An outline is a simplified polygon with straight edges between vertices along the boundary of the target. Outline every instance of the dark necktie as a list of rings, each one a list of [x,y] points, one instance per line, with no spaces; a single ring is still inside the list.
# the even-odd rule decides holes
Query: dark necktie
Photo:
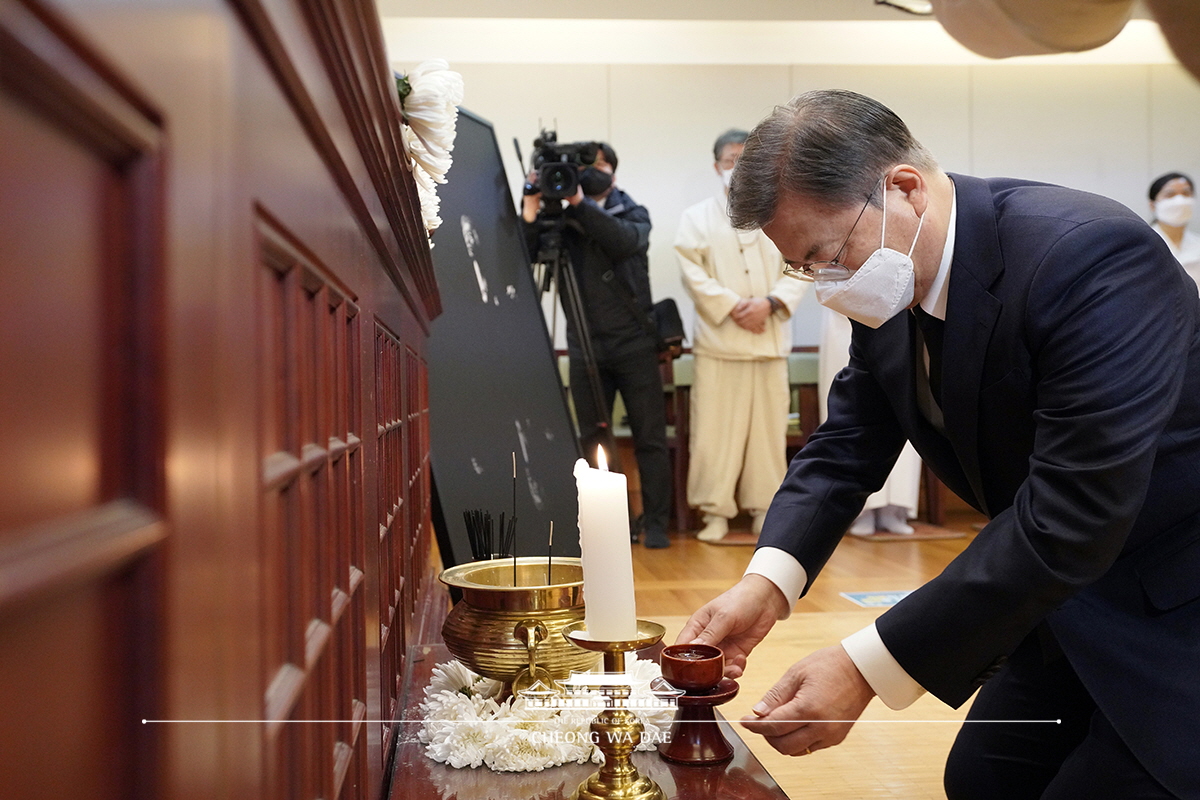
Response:
[[[942,405],[942,362],[944,321],[929,314],[918,305],[912,309],[922,333],[926,348],[929,354],[929,378],[932,394],[939,407]]]

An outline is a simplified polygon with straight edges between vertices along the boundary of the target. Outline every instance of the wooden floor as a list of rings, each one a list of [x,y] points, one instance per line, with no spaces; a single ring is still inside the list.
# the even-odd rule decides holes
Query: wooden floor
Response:
[[[903,712],[894,712],[875,699],[842,745],[799,758],[780,755],[757,735],[745,731],[744,739],[791,798],[843,798],[847,800],[898,798],[905,800],[943,799],[942,774],[943,762],[967,708],[954,710],[927,695]],[[814,650],[833,644],[869,623],[883,611],[861,608],[838,593],[914,589],[933,576],[968,545],[981,518],[968,513],[954,513],[945,526],[967,534],[959,539],[878,542],[846,537],[806,597],[801,599],[790,618],[779,623],[752,655],[746,673],[740,680],[740,695],[721,709],[731,721],[749,714],[749,710],[790,665]],[[633,549],[638,616],[660,622],[668,628],[665,641],[672,642],[691,612],[738,580],[752,555],[753,547],[714,546],[699,542],[689,534],[673,534],[671,547],[663,550]]]

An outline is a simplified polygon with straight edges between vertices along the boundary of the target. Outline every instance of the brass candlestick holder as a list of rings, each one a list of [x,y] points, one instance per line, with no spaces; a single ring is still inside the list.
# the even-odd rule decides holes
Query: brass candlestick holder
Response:
[[[640,774],[630,759],[642,738],[643,726],[639,718],[620,701],[630,696],[630,685],[617,683],[605,684],[602,679],[597,683],[613,702],[596,716],[591,725],[597,746],[604,755],[604,763],[598,771],[581,783],[573,797],[583,800],[666,800],[664,792],[653,780]],[[587,638],[585,621],[573,622],[564,628],[563,635],[573,644],[583,649],[603,654],[604,672],[608,674],[625,673],[625,653],[654,645],[662,638],[666,629],[660,624],[638,619],[636,638],[627,641],[607,642]]]

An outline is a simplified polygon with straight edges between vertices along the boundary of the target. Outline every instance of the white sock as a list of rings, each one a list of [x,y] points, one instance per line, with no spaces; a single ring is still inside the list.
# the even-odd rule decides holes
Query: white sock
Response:
[[[876,524],[876,513],[874,509],[865,509],[858,517],[849,529],[849,533],[858,536],[866,536],[875,533],[877,529]]]
[[[728,519],[719,516],[711,515],[705,515],[705,527],[697,534],[697,538],[702,541],[717,541],[723,538],[728,531]]]
[[[914,534],[914,528],[907,523],[908,515],[906,508],[895,505],[890,505],[879,509],[877,513],[879,524],[882,529],[895,534]]]

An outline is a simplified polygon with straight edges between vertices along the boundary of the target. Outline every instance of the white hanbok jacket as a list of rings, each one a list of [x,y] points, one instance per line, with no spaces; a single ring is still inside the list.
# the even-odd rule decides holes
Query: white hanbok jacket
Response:
[[[760,231],[735,231],[726,216],[726,199],[723,192],[688,208],[683,213],[676,237],[675,246],[684,286],[693,300],[697,311],[692,346],[695,355],[734,360],[756,360],[788,357],[792,346],[790,317],[807,290],[806,284],[783,274],[783,258],[770,239]],[[728,316],[741,298],[761,298],[771,294],[783,304],[787,314],[774,313],[767,319],[767,333],[756,335],[740,327]]]

